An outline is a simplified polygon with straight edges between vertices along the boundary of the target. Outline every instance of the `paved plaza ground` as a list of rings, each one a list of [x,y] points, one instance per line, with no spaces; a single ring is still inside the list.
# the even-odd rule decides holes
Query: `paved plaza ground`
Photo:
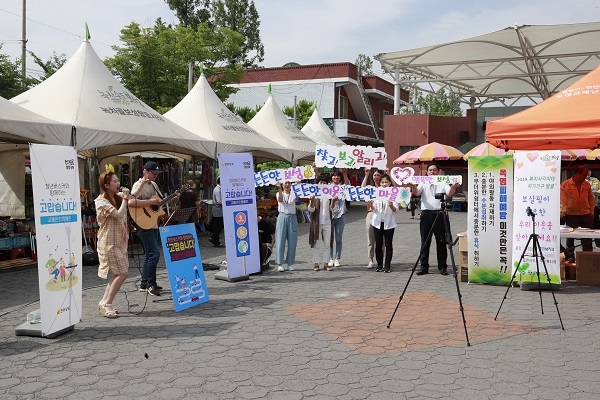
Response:
[[[272,269],[247,281],[233,283],[214,279],[215,271],[205,271],[211,301],[176,314],[172,303],[137,291],[139,257],[131,258],[130,276],[114,302],[122,317],[112,320],[102,317],[96,309],[106,282],[97,277],[97,267],[83,267],[83,319],[72,331],[52,339],[14,335],[15,327],[25,321],[27,313],[40,307],[36,268],[32,266],[0,273],[0,399],[478,399],[599,399],[600,395],[600,288],[564,282],[555,294],[565,331],[561,327],[551,291],[542,291],[543,312],[539,292],[511,288],[496,320],[494,319],[507,288],[502,286],[459,283],[470,347],[467,343],[454,277],[435,274],[413,277],[406,286],[419,251],[419,219],[409,219],[410,213],[398,210],[391,275],[366,269],[365,205],[352,204],[346,217],[342,266],[332,271],[312,271],[312,256],[308,241],[308,224],[300,224],[296,271],[279,273]],[[225,249],[210,247],[206,235],[199,237],[203,262],[217,264],[224,260]],[[467,212],[449,212],[453,234],[466,230]],[[162,257],[158,280],[168,293],[168,282]],[[406,292],[388,329],[388,324],[405,287]],[[431,251],[432,272],[436,272],[435,251]],[[454,247],[454,257],[457,263],[458,249]]]

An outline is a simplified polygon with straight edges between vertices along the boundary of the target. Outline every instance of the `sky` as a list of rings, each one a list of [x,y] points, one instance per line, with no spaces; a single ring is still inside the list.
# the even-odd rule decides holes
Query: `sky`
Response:
[[[276,67],[292,61],[303,65],[321,63],[354,62],[360,53],[372,57],[376,54],[410,49],[472,37],[517,25],[548,25],[600,21],[600,0],[507,0],[503,1],[469,0],[450,1],[446,0],[307,0],[300,1],[283,0],[254,0],[260,19],[261,38],[265,48],[263,67]],[[27,48],[46,61],[55,52],[71,58],[85,37],[85,22],[89,25],[92,46],[102,59],[113,56],[111,46],[120,44],[119,38],[120,30],[134,20],[144,27],[151,27],[159,16],[166,23],[178,23],[177,18],[162,0],[26,0],[27,32]],[[0,51],[14,59],[21,55],[22,19],[23,0],[0,0]],[[35,76],[42,70],[28,57],[27,74]],[[382,73],[379,63],[374,60],[373,69],[376,74]]]

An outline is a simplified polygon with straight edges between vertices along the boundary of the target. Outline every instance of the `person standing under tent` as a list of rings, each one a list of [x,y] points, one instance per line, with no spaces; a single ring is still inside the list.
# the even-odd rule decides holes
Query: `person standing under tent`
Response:
[[[445,199],[437,199],[435,194],[442,194],[445,196],[452,196],[460,184],[457,182],[451,186],[447,184],[421,183],[419,185],[409,184],[413,196],[421,196],[420,234],[421,238],[421,250],[420,259],[421,267],[416,274],[421,275],[428,274],[429,268],[429,255],[432,237],[428,234],[433,230],[433,236],[435,236],[438,267],[439,273],[443,275],[448,275],[447,268],[447,245],[446,241],[444,221],[442,213],[442,203]],[[439,166],[434,162],[427,165],[427,176],[437,176],[440,172]]]
[[[100,278],[107,279],[109,271],[113,274],[107,285],[104,293],[98,305],[98,310],[102,316],[113,319],[118,317],[118,311],[113,308],[113,300],[128,276],[129,262],[127,250],[128,237],[129,233],[127,219],[127,191],[120,193],[120,182],[114,172],[109,171],[101,174],[98,180],[99,186],[102,192],[94,201],[97,215],[98,231],[98,237],[97,248],[99,260],[98,274]]]
[[[150,229],[137,228],[137,234],[143,244],[145,253],[142,269],[142,274],[139,291],[145,291],[151,295],[160,296],[162,287],[158,286],[156,280],[156,271],[160,256],[159,238],[158,224],[157,223]],[[135,182],[132,188],[131,195],[135,197],[134,206],[137,207],[136,212],[144,212],[138,208],[149,206],[159,206],[161,197],[163,197],[155,181],[162,172],[157,163],[153,161],[149,161],[144,166],[143,175],[139,180]]]
[[[569,179],[565,180],[560,186],[560,217],[564,219],[565,224],[574,228],[580,227],[585,228],[592,228],[593,224],[595,200],[592,191],[590,183],[585,179],[588,175],[588,170],[584,165],[576,167],[574,175]],[[566,242],[567,248],[568,258],[573,258],[574,248],[574,238],[568,238]],[[582,239],[581,240],[583,251],[593,251],[592,239]]]
[[[366,226],[367,242],[367,248],[369,261],[367,267],[368,269],[373,268],[374,264],[374,258],[375,238],[372,223],[372,207],[371,203],[367,203],[367,209],[365,228]],[[371,168],[364,168],[365,173],[363,181],[361,185],[363,187],[371,185],[379,188],[382,174],[380,170],[374,169],[371,176]]]
[[[283,184],[278,181],[276,185],[278,190],[276,197],[278,202],[278,214],[276,226],[276,240],[277,244],[276,261],[278,272],[286,271],[282,264],[286,262],[288,271],[293,271],[298,237],[298,220],[296,214],[296,196],[291,190],[291,181],[286,181]],[[284,257],[286,243],[287,241],[287,252]]]
[[[218,177],[216,181],[216,185],[214,189],[212,198],[213,202],[212,207],[212,232],[211,236],[209,240],[213,245],[215,247],[225,247],[220,241],[220,235],[223,230],[224,226],[222,203],[222,197],[220,181],[220,177]]]

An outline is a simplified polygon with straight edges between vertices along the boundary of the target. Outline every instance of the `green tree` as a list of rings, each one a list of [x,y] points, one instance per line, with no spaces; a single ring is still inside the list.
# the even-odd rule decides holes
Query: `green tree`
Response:
[[[355,64],[357,67],[359,76],[364,76],[373,75],[373,69],[372,71],[373,63],[372,59],[364,54],[359,54],[355,62]]]
[[[66,63],[67,59],[64,53],[59,55],[55,52],[53,52],[53,55],[45,62],[34,53],[30,51],[28,52],[32,57],[37,65],[41,67],[45,74],[36,81],[40,82],[48,78],[52,75]]]
[[[120,40],[123,46],[113,46],[115,56],[104,61],[107,66],[131,92],[157,111],[164,113],[173,107],[187,94],[188,80],[188,68],[190,60],[202,62],[204,75],[210,79],[212,88],[222,101],[236,90],[226,85],[240,80],[243,73],[242,66],[227,64],[227,60],[239,52],[244,39],[241,35],[226,28],[213,29],[206,23],[200,24],[194,29],[180,25],[165,25],[159,18],[152,28],[141,28],[139,24],[133,22],[121,30]]]
[[[26,88],[23,87],[23,78],[21,72],[20,60],[11,61],[8,55],[0,53],[0,95],[6,99],[9,99],[25,91],[30,82],[26,80]],[[0,44],[0,51],[2,47]]]
[[[440,88],[434,95],[430,93],[425,96],[419,95],[417,99],[417,104],[422,108],[425,113],[440,116],[462,116],[462,111],[460,107],[460,100],[454,93],[450,92],[447,93],[444,88]]]
[[[246,68],[254,67],[264,60],[264,47],[260,38],[260,19],[253,0],[164,0],[176,14],[178,18],[184,26],[194,28],[204,23],[208,23],[212,28],[228,28],[243,35],[244,41],[238,54],[233,55],[227,60],[231,63],[241,64]]]
[[[296,110],[296,127],[301,130],[310,118],[313,112],[315,104],[314,102],[310,102],[306,100],[301,100],[297,103]],[[286,115],[292,118],[294,117],[294,107],[292,106],[290,107],[284,107],[282,111]]]
[[[249,107],[237,107],[232,103],[231,103],[226,104],[226,105],[230,111],[231,111],[239,116],[246,123],[250,121],[260,110],[261,106],[257,106],[253,109]]]

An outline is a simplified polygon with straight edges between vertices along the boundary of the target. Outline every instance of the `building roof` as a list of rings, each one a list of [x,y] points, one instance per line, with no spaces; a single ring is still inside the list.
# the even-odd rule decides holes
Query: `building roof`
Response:
[[[600,65],[600,22],[557,25],[530,25],[516,26],[472,38],[415,49],[378,54],[374,57],[381,63],[383,69],[394,77],[396,69],[400,74],[399,84],[429,83],[430,90],[419,85],[422,90],[434,93],[437,88],[432,83],[449,87],[467,102],[474,106],[494,101],[500,101],[506,104],[507,99],[517,100],[527,98],[535,102],[549,97]]]

